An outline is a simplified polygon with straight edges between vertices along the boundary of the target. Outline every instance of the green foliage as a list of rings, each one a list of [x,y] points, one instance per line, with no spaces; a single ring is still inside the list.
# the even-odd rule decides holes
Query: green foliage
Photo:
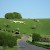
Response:
[[[32,42],[39,41],[40,41],[41,36],[39,34],[35,33],[33,33],[32,36]]]
[[[14,12],[12,13],[6,13],[5,16],[6,19],[21,19],[22,17],[20,13]]]
[[[21,39],[21,35],[19,33],[17,36],[18,39]]]
[[[41,37],[41,41],[44,42],[50,42],[50,38],[46,37]]]
[[[35,29],[38,27],[35,25],[30,28]]]
[[[13,13],[14,18],[21,19],[22,17],[20,13],[14,12]]]
[[[4,26],[8,28],[11,26],[7,24]]]
[[[13,19],[14,17],[13,18],[13,13],[6,13],[5,16],[6,19]]]
[[[11,34],[9,33],[1,32],[0,30],[0,46],[7,46],[12,47],[18,44],[16,44],[17,42],[17,38]]]

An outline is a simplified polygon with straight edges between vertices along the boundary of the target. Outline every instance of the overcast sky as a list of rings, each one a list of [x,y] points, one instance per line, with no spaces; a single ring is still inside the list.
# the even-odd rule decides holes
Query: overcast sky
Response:
[[[50,18],[50,0],[0,0],[0,18],[4,17],[5,14],[9,12],[17,12],[21,13],[22,17],[25,18]]]

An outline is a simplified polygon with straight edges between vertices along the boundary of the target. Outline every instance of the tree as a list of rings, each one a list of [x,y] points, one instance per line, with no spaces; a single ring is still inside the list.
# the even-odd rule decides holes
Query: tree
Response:
[[[14,18],[13,13],[6,13],[5,16],[6,19],[13,19]]]
[[[22,18],[21,14],[16,12],[13,12],[14,19],[15,18],[19,19]]]
[[[21,19],[22,17],[20,13],[14,12],[12,13],[6,13],[5,16],[6,19]]]

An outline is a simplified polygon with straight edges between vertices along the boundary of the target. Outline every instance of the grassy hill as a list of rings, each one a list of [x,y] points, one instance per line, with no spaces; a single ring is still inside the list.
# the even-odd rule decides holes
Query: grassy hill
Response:
[[[2,28],[4,30],[5,29],[13,31],[11,30],[17,30],[15,29],[19,28],[22,35],[22,33],[30,34],[36,32],[42,35],[42,36],[46,36],[50,37],[50,19],[39,19],[39,22],[36,22],[32,19],[21,19],[16,21],[22,21],[26,24],[21,23],[23,24],[19,23],[15,23],[11,21],[8,19],[0,18],[0,28]],[[31,28],[33,27],[31,26],[33,26],[36,25],[37,26],[35,30]],[[6,24],[10,26],[8,28],[4,25]]]

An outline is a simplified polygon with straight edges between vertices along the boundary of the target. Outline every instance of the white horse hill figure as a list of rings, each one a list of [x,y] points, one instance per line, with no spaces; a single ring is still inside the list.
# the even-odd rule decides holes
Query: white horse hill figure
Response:
[[[17,23],[26,24],[22,21],[19,21],[11,20],[9,20],[15,23]]]

